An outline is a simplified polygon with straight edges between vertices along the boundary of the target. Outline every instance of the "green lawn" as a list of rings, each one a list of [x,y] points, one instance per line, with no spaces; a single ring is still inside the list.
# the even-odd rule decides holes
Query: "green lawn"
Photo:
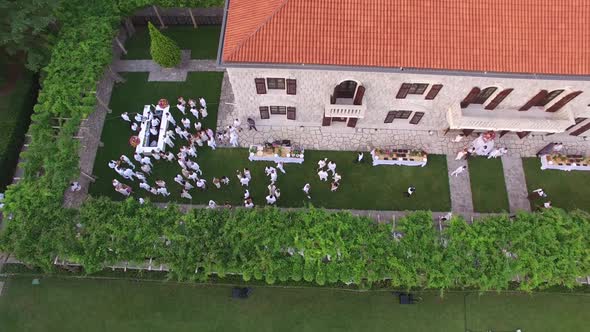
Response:
[[[219,40],[221,29],[220,25],[204,25],[194,29],[193,27],[181,26],[179,27],[171,26],[161,30],[165,35],[176,41],[181,49],[191,49],[191,59],[216,59],[217,55]],[[135,60],[136,59],[151,59],[150,50],[150,41],[148,29],[142,27],[136,29],[136,34],[131,37],[126,43],[127,54],[122,56],[123,59]]]
[[[473,157],[468,160],[474,210],[477,212],[498,212],[509,211],[509,204],[503,171],[501,158],[489,159],[485,157]]]
[[[580,171],[573,171],[569,172],[556,170],[541,170],[540,158],[523,158],[523,166],[525,171],[527,186],[529,193],[538,188],[543,188],[547,195],[553,206],[569,210],[580,209],[590,211],[590,186],[587,185],[590,183],[590,172]],[[543,204],[544,200],[538,200],[532,204],[534,209]]]
[[[102,139],[104,145],[98,152],[93,173],[100,179],[89,188],[92,195],[107,195],[116,199],[124,199],[122,195],[114,191],[111,184],[113,177],[133,186],[136,197],[150,198],[154,201],[174,201],[182,203],[205,204],[211,199],[219,203],[228,202],[241,205],[243,192],[235,175],[236,169],[250,168],[253,176],[250,191],[256,205],[264,204],[269,180],[264,174],[264,167],[271,164],[263,162],[249,162],[247,149],[234,149],[222,148],[212,151],[207,147],[199,148],[197,161],[204,173],[204,177],[210,184],[213,177],[229,176],[231,185],[218,190],[211,186],[204,194],[196,189],[191,190],[192,201],[180,198],[180,186],[173,181],[173,177],[180,172],[180,166],[175,162],[157,161],[148,180],[151,184],[158,179],[165,180],[172,195],[168,197],[154,196],[139,188],[137,182],[124,181],[107,165],[109,160],[118,158],[123,153],[132,159],[133,149],[127,142],[131,134],[128,123],[123,121],[118,115],[125,111],[134,112],[142,110],[144,104],[154,103],[163,96],[174,102],[176,96],[193,97],[203,94],[208,102],[209,117],[203,123],[204,127],[215,127],[219,93],[222,77],[222,73],[190,73],[186,82],[180,83],[147,82],[147,73],[125,73],[127,82],[116,86],[110,103],[113,113],[109,115],[103,130]],[[445,156],[431,155],[426,167],[371,166],[369,162],[358,165],[352,162],[356,156],[355,152],[306,151],[306,160],[302,165],[286,164],[287,175],[279,174],[277,186],[282,193],[278,206],[295,207],[302,206],[309,202],[301,189],[308,181],[312,187],[312,203],[316,206],[333,208],[396,210],[413,210],[424,209],[436,211],[447,211],[451,208]],[[330,184],[319,181],[316,173],[317,161],[325,157],[337,162],[337,170],[342,176],[341,186],[336,193],[330,192]],[[418,190],[411,199],[405,198],[401,193],[413,184]],[[174,107],[170,107],[178,123],[182,114]],[[177,140],[173,153],[178,151],[181,141]]]
[[[244,300],[230,299],[230,286],[214,286],[136,281],[42,278],[40,285],[31,285],[31,278],[22,277],[8,279],[0,300],[0,324],[2,331],[87,331],[126,331],[380,331],[450,332],[455,331],[515,331],[518,327],[524,331],[546,332],[563,331],[584,331],[588,328],[586,313],[590,308],[590,296],[584,295],[535,294],[488,294],[480,295],[447,292],[442,300],[435,292],[421,292],[422,302],[415,305],[401,305],[388,291],[358,292],[320,288],[274,288],[255,286],[251,298]]]

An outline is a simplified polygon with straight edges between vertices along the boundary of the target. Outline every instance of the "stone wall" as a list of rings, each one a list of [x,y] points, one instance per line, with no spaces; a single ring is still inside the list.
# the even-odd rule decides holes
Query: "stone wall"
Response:
[[[191,10],[195,18],[197,25],[221,25],[223,20],[223,8],[194,8],[190,9],[186,8],[157,8],[165,25],[183,25],[192,26],[192,20],[188,11]],[[136,12],[131,17],[133,24],[138,26],[145,25],[149,22],[159,26],[160,22],[152,6],[150,6]]]
[[[321,126],[325,105],[329,103],[335,86],[345,80],[354,80],[360,82],[366,89],[363,104],[367,106],[366,116],[358,121],[357,128],[368,129],[441,130],[449,127],[446,117],[449,107],[458,104],[469,92],[473,87],[485,88],[492,86],[498,87],[495,94],[488,98],[489,103],[502,89],[511,88],[515,90],[493,111],[484,110],[485,105],[471,105],[480,108],[483,116],[508,115],[516,118],[534,115],[543,116],[544,108],[534,107],[526,113],[517,110],[541,90],[567,89],[545,107],[549,107],[569,91],[585,91],[559,112],[571,111],[575,117],[590,117],[590,81],[535,79],[422,74],[414,72],[410,73],[297,69],[253,68],[228,67],[227,70],[235,96],[236,107],[235,114],[242,118],[253,117],[261,124],[284,127]],[[297,80],[297,95],[287,95],[285,90],[268,90],[267,94],[260,95],[256,93],[254,79],[267,77],[292,78]],[[408,95],[406,99],[396,99],[396,95],[402,83],[415,83],[443,84],[443,88],[434,100],[425,100],[424,95]],[[295,106],[297,110],[297,121],[287,120],[285,115],[271,115],[270,119],[260,120],[259,106]],[[397,119],[390,123],[383,123],[386,116],[390,110],[405,110],[425,112],[424,116],[418,125],[409,124],[409,119]],[[346,131],[345,123],[341,123],[341,130]]]

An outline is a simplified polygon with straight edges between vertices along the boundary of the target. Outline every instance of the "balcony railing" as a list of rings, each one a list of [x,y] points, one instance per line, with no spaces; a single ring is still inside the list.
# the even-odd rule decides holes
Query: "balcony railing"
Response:
[[[347,105],[329,104],[325,104],[325,117],[329,117],[352,118],[357,118],[361,119],[365,117],[366,105]]]
[[[492,111],[483,109],[480,105],[470,105],[466,108],[461,108],[458,102],[450,107],[447,114],[447,120],[451,129],[472,129],[479,130],[512,131],[553,132],[562,132],[574,122],[570,109],[566,108],[554,113],[534,109],[524,112],[516,110],[496,110]]]

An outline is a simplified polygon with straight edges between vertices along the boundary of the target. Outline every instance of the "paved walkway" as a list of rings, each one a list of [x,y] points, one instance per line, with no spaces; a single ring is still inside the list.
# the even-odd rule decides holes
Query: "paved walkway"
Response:
[[[521,158],[512,156],[502,156],[502,162],[505,181],[509,200],[510,210],[511,213],[515,213],[519,211],[529,211],[531,210],[529,201],[527,197],[528,195],[525,175]]]
[[[467,160],[455,160],[453,156],[447,154],[447,162],[449,174],[449,179],[451,196],[452,209],[455,213],[464,214],[472,214],[473,210],[472,193],[471,189],[469,171],[468,169],[457,176],[451,176],[450,173],[459,167],[467,165]]]

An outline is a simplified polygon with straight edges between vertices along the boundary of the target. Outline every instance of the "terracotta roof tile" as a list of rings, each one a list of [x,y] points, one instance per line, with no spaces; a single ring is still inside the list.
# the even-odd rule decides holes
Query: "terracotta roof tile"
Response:
[[[230,0],[222,56],[224,62],[342,65],[355,66],[400,67],[476,71],[584,75],[590,74],[590,0],[349,0]]]

